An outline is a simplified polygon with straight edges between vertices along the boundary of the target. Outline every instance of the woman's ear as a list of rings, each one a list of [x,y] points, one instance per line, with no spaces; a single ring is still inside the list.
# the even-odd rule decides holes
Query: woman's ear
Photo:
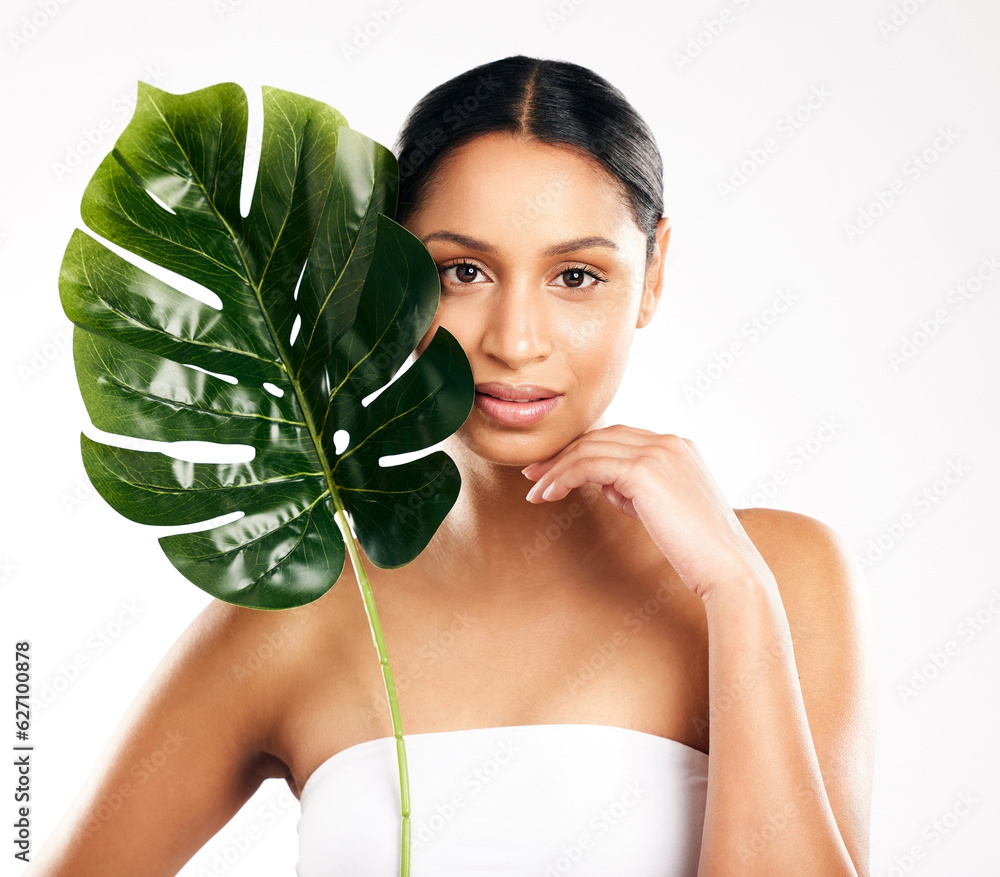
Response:
[[[670,219],[664,216],[658,221],[655,234],[655,242],[652,256],[646,272],[645,281],[636,327],[641,328],[648,324],[651,320],[661,297],[664,277],[663,268],[670,235]]]

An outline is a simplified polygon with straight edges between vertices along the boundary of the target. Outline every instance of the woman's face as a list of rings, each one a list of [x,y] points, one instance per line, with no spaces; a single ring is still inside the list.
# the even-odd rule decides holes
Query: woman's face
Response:
[[[405,226],[424,243],[441,272],[441,299],[434,321],[415,351],[419,356],[441,325],[456,337],[470,360],[475,382],[540,385],[561,395],[556,405],[540,419],[528,425],[510,425],[494,418],[477,402],[457,436],[480,455],[499,463],[523,464],[550,457],[584,432],[604,425],[602,415],[622,380],[634,331],[651,320],[662,288],[662,255],[666,247],[669,222],[661,219],[657,248],[648,272],[645,265],[646,243],[614,178],[592,159],[572,149],[517,139],[507,133],[491,133],[474,139],[453,151],[435,172],[427,196]]]

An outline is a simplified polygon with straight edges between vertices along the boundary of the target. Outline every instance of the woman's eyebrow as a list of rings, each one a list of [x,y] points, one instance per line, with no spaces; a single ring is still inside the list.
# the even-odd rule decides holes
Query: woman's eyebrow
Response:
[[[541,255],[548,257],[560,255],[577,250],[599,247],[608,248],[616,251],[620,248],[614,241],[598,235],[593,235],[569,240],[555,244],[547,248]],[[431,240],[446,240],[474,250],[496,255],[497,251],[493,245],[464,234],[445,230],[431,232],[423,238],[424,243]]]

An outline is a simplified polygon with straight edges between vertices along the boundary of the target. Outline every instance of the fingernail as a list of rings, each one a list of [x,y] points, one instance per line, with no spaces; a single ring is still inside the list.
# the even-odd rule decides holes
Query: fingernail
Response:
[[[551,483],[542,494],[542,498],[547,500],[552,492],[554,488],[554,483]]]

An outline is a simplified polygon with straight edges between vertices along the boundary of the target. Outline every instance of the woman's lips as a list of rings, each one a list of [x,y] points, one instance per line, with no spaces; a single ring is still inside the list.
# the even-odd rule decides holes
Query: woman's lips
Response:
[[[514,426],[524,426],[534,424],[540,420],[557,405],[563,395],[559,395],[528,402],[521,402],[505,401],[484,393],[477,391],[475,395],[475,406],[487,415],[505,425]]]

